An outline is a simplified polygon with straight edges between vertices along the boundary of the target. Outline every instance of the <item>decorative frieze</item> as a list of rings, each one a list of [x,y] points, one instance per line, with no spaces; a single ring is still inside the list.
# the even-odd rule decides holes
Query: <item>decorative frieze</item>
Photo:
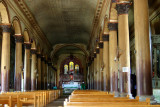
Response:
[[[15,42],[18,43],[23,43],[24,42],[24,38],[23,35],[17,35],[13,36],[15,37]]]
[[[103,34],[102,37],[103,41],[109,41],[109,34]]]
[[[117,3],[116,7],[118,15],[124,14],[128,14],[129,9],[131,5],[131,3]]]
[[[109,31],[117,31],[118,29],[118,23],[110,23],[112,22],[108,23],[108,27]]]
[[[11,25],[1,25],[1,27],[3,31],[3,32],[7,32],[10,33],[11,31]]]

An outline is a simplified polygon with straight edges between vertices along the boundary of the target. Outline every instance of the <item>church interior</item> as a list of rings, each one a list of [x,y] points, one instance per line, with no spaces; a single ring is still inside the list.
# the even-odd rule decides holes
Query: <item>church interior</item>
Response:
[[[143,106],[148,107],[153,106],[160,107],[160,0],[0,0],[0,106],[19,107],[25,106],[44,107],[78,107],[82,106],[87,107],[91,106],[100,107],[141,107]],[[58,105],[57,106],[59,98],[62,104]]]

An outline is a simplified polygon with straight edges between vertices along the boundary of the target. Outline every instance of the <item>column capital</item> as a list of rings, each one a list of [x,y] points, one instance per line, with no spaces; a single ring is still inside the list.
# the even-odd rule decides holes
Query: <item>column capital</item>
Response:
[[[45,64],[47,64],[49,62],[46,60],[44,60]]]
[[[91,62],[88,62],[88,66],[92,65],[91,64]]]
[[[45,57],[43,56],[41,56],[41,60],[44,61],[45,59]]]
[[[31,49],[31,54],[36,54],[37,50],[35,49]]]
[[[11,24],[4,24],[0,25],[3,31],[3,34],[5,32],[10,33],[11,31]]]
[[[48,66],[52,66],[52,63],[50,62],[48,62]]]
[[[108,26],[109,31],[117,31],[118,29],[118,23],[116,22],[110,22],[109,21]]]
[[[96,58],[96,52],[94,52],[94,58]]]
[[[94,60],[94,56],[92,56],[91,60],[93,63]]]
[[[99,48],[96,48],[96,53],[99,54]]]
[[[117,3],[118,0],[112,0],[112,3]]]
[[[102,37],[103,41],[109,41],[109,34],[103,34]]]
[[[24,41],[23,35],[14,35],[15,39],[15,42],[18,43],[23,43]]]
[[[101,48],[102,50],[103,46],[103,41],[100,41],[98,44],[100,49]]]
[[[127,14],[128,14],[129,9],[131,5],[131,3],[129,2],[126,2],[122,3],[117,3],[116,8],[118,15]]]
[[[37,57],[40,58],[41,58],[41,54],[39,53],[37,53]]]
[[[30,50],[31,48],[31,43],[24,43],[25,48]]]

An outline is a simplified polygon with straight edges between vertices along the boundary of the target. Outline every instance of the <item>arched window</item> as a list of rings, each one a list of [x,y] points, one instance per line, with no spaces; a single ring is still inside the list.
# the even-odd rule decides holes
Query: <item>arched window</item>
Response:
[[[70,61],[72,62],[69,62],[69,69],[70,71],[74,71],[74,62]]]
[[[64,66],[64,74],[67,74],[68,70],[68,65],[66,63]]]
[[[75,73],[77,73],[78,75],[79,71],[79,65],[77,63],[75,66]]]

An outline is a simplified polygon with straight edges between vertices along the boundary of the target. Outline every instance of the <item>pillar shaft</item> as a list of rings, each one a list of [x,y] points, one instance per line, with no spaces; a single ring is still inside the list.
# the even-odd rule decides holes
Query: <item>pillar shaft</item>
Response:
[[[15,91],[21,91],[21,80],[22,66],[22,50],[23,36],[21,35],[15,35],[16,47],[15,62],[15,68],[14,83],[14,87]]]
[[[135,41],[136,59],[136,68],[137,86],[137,95],[139,96],[152,95],[152,80],[151,75],[152,77],[151,70],[152,72],[151,65],[151,53],[150,42],[151,38],[149,34],[149,12],[148,1],[146,0],[134,0],[134,16],[135,34]]]
[[[30,67],[31,69],[30,62],[30,52],[31,44],[29,43],[25,43],[25,52],[24,65],[24,91],[29,91],[31,88],[30,83],[31,85],[31,76],[30,78],[31,74]]]
[[[158,78],[157,73],[157,66],[158,68],[157,63],[157,46],[155,46],[153,47],[154,55],[154,62],[153,60],[154,66],[154,78]]]
[[[130,53],[129,36],[129,31],[128,14],[129,8],[131,4],[127,2],[125,3],[126,2],[120,3],[121,2],[117,3],[117,7],[115,8],[117,8],[118,16],[118,37],[119,49],[118,51],[119,55],[118,53],[119,61],[119,68],[120,66],[119,71],[120,75],[119,80],[120,78],[120,95],[122,96],[131,95],[130,73]]]
[[[104,70],[103,69],[104,73],[104,91],[110,91],[110,80],[109,65],[109,34],[105,34],[104,36],[103,34],[103,48],[104,46],[103,51],[103,56]]]
[[[91,89],[94,89],[94,57],[91,59],[93,60],[92,63],[92,71],[91,78],[92,76],[91,81]]]
[[[47,78],[48,70],[47,61],[45,61],[45,90],[46,90],[48,85],[47,82]]]
[[[97,62],[96,53],[94,53],[94,89],[97,89]]]
[[[37,87],[38,90],[41,90],[41,68],[42,68],[41,64],[42,66],[41,61],[41,54],[40,53],[38,54],[37,55],[38,60],[37,58],[38,64],[38,74]]]
[[[48,90],[49,88],[49,80],[50,82],[49,78],[50,80],[49,75],[49,70],[50,72],[49,67],[47,62],[46,66],[47,64],[47,71],[46,78],[47,76],[46,80],[47,78],[47,83],[46,84]]]
[[[115,95],[118,91],[118,74],[117,59],[117,30],[118,24],[116,23],[108,23],[109,33],[109,62],[110,78],[110,92],[113,93],[114,91]]]
[[[3,30],[2,49],[1,64],[1,92],[5,92],[9,91],[9,81],[10,65],[10,25],[1,25],[1,26]]]
[[[90,87],[89,85],[90,88],[88,89],[92,89],[92,63],[91,61],[90,68],[90,72],[89,77],[90,75]]]
[[[99,90],[103,90],[104,88],[103,84],[104,85],[103,81],[104,83],[103,73],[102,69],[103,59],[103,43],[102,39],[100,39],[99,46],[99,67],[100,65],[99,70],[100,73],[99,78],[99,83],[100,85]],[[102,34],[101,37],[99,38],[102,38]]]
[[[41,88],[43,91],[44,87],[44,77],[45,67],[44,56],[42,56],[41,59],[41,64],[42,68],[41,73]]]
[[[90,88],[90,63],[88,63],[88,67],[87,78],[87,85],[89,86],[87,86],[89,90]]]
[[[32,58],[31,67],[31,89],[32,91],[36,90],[36,74],[37,70],[36,61],[37,60],[36,51],[35,49],[31,49]]]
[[[52,63],[48,63],[48,83],[49,85],[48,89],[51,89],[51,79],[52,75],[51,77],[52,67],[51,69]]]
[[[100,86],[100,59],[99,49],[100,48],[96,49],[97,56],[96,54],[97,57],[96,60],[97,58],[96,65],[96,74],[97,82],[96,80],[97,88],[95,89],[99,90]]]

